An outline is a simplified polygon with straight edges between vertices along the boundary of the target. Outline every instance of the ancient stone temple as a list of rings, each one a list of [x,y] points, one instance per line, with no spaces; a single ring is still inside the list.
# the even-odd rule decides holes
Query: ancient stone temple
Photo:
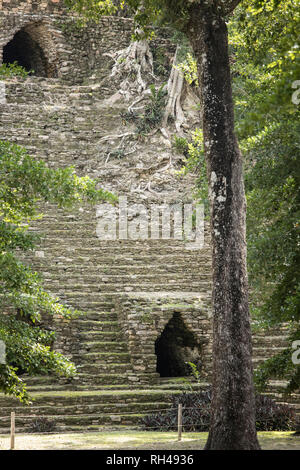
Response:
[[[116,237],[100,237],[103,209],[87,205],[66,212],[49,205],[43,208],[45,217],[31,228],[43,233],[42,242],[29,261],[43,276],[46,288],[68,305],[85,312],[72,322],[55,318],[49,324],[57,333],[55,348],[74,360],[78,370],[78,376],[69,381],[46,376],[26,378],[35,400],[30,407],[22,407],[14,400],[0,396],[1,407],[0,428],[7,427],[11,408],[24,417],[18,423],[18,429],[29,428],[34,416],[53,416],[58,429],[97,428],[106,424],[135,424],[141,415],[168,406],[171,395],[184,389],[183,377],[190,373],[187,361],[196,364],[201,372],[201,384],[191,383],[194,388],[208,387],[211,370],[211,264],[208,225],[204,224],[204,242],[191,248],[185,237],[175,237],[172,225],[169,234],[162,233],[162,210],[190,204],[195,175],[179,176],[182,158],[164,134],[159,131],[137,136],[135,123],[123,119],[130,105],[126,97],[119,93],[121,78],[112,74],[116,52],[129,46],[133,27],[131,19],[119,17],[103,17],[99,24],[79,26],[76,18],[66,11],[60,0],[0,0],[0,60],[6,64],[16,62],[30,72],[28,77],[3,80],[4,96],[0,105],[0,139],[14,142],[27,148],[29,153],[55,167],[73,165],[79,175],[88,175],[99,180],[102,187],[122,197],[126,204],[127,237],[120,237],[120,218],[116,218]],[[150,45],[154,60],[154,83],[157,88],[165,82],[171,69],[175,47],[167,31],[161,31]],[[254,334],[254,363],[258,363],[285,345],[284,330],[273,335]],[[185,130],[192,130],[199,126],[197,95],[189,90],[184,94],[182,106],[186,117]],[[146,214],[143,220],[150,224],[151,209],[155,206],[161,214],[157,225],[158,237],[144,236],[139,231],[141,204]],[[280,386],[275,383],[273,393],[280,393]]]

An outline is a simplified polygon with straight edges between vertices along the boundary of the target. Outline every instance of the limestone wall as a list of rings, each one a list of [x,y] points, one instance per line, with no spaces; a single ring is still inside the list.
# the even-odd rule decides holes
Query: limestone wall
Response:
[[[157,357],[155,353],[155,342],[159,338],[165,327],[175,312],[179,313],[186,327],[193,332],[201,350],[200,358],[202,363],[201,374],[202,379],[211,373],[212,328],[210,314],[210,301],[209,296],[201,295],[190,292],[186,295],[184,292],[176,293],[159,292],[155,293],[139,293],[136,292],[123,295],[116,299],[116,307],[120,321],[122,331],[127,341],[130,358],[134,375],[141,380],[141,376],[151,377],[160,376],[156,373]]]
[[[0,0],[0,9],[6,12],[15,13],[22,13],[22,14],[26,13],[39,12],[50,13],[57,12],[65,10],[62,0]]]
[[[3,56],[3,49],[14,37],[16,33],[22,29],[30,35],[42,49],[49,64],[49,70],[48,77],[59,77],[73,83],[78,83],[91,74],[93,70],[99,68],[105,72],[113,59],[105,54],[121,49],[130,43],[132,28],[132,20],[123,18],[116,18],[113,22],[107,17],[102,18],[99,24],[90,24],[83,28],[78,26],[76,17],[63,9],[59,2],[21,1],[3,1],[0,10],[0,63]]]

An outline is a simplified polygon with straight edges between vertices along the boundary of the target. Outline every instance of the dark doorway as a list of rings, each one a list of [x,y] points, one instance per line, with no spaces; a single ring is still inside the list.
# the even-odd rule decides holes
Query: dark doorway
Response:
[[[155,352],[157,356],[157,371],[161,377],[180,377],[190,375],[191,369],[186,362],[190,362],[195,363],[199,371],[201,367],[201,347],[194,334],[186,326],[180,314],[176,312],[167,324],[160,337],[156,340],[155,347]]]
[[[47,62],[43,50],[35,40],[24,30],[21,30],[16,33],[12,40],[3,48],[3,63],[9,64],[16,61],[19,65],[25,68],[27,72],[30,72],[34,75],[43,77],[47,77]]]

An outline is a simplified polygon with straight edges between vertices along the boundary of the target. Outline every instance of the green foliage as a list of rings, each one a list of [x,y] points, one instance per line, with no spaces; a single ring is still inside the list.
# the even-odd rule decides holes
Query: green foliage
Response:
[[[82,15],[86,18],[96,21],[102,16],[114,13],[118,10],[118,6],[126,9],[127,14],[133,16],[136,24],[139,28],[140,34],[151,36],[153,25],[170,24],[174,25],[178,29],[182,29],[187,20],[187,3],[183,0],[178,1],[168,0],[121,0],[116,4],[111,0],[104,0],[99,2],[98,0],[64,0],[66,5]]]
[[[196,5],[201,8],[205,9],[210,2],[205,2],[202,0],[146,0],[105,0],[101,1],[95,0],[64,0],[65,4],[70,8],[87,18],[97,21],[103,15],[113,14],[123,9],[126,15],[134,18],[136,28],[135,39],[142,37],[151,37],[153,34],[153,27],[164,25],[171,26],[177,31],[184,32],[186,29],[188,21],[191,16]],[[217,2],[213,2],[219,14],[226,18],[232,9],[224,0]]]
[[[209,208],[207,175],[203,144],[203,134],[202,129],[197,129],[192,132],[192,138],[190,142],[182,138],[175,137],[174,142],[175,147],[178,151],[181,147],[183,151],[183,155],[187,155],[184,159],[184,164],[182,168],[178,173],[179,176],[183,176],[190,172],[196,174],[197,176],[195,191],[195,196],[204,206],[206,214]]]
[[[300,367],[295,365],[291,360],[293,352],[294,352],[292,348],[286,348],[278,354],[267,360],[263,363],[263,366],[259,367],[255,372],[254,376],[256,389],[259,391],[265,391],[267,387],[268,381],[270,378],[275,379],[288,379],[288,385],[285,390],[285,394],[289,394],[294,391],[299,389],[300,377]],[[299,329],[296,334],[299,339]]]
[[[164,111],[166,93],[165,88],[165,84],[163,84],[156,90],[155,86],[152,83],[149,88],[150,88],[150,98],[143,111],[143,114],[136,113],[135,111],[125,112],[127,113],[121,113],[122,120],[123,118],[125,122],[136,122],[136,131],[139,136],[142,136],[148,133],[153,129],[158,127],[162,119]]]
[[[146,416],[140,422],[146,429],[150,428],[153,430],[164,431],[177,430],[178,403],[182,404],[182,419],[183,431],[188,432],[204,432],[209,430],[211,402],[211,392],[208,390],[199,392],[186,392],[172,396],[172,404],[170,410]],[[268,396],[260,395],[256,395],[256,427],[257,431],[285,431],[294,430],[296,426],[296,418],[295,411],[287,405],[278,404]]]
[[[196,382],[200,383],[201,373],[198,369],[197,365],[191,362],[187,362],[187,363],[191,370],[191,374],[192,376],[196,381]]]
[[[50,371],[59,376],[63,375],[67,377],[72,377],[75,372],[75,366],[60,354],[51,350],[52,345],[55,338],[54,332],[45,330],[37,326],[33,327],[32,324],[26,323],[24,315],[22,320],[18,320],[10,315],[2,315],[0,318],[0,339],[6,343],[6,360],[10,367],[16,368],[19,373],[26,372],[31,375],[42,375],[46,374]]]
[[[33,433],[50,433],[55,431],[57,426],[56,425],[55,421],[45,417],[35,418],[30,424],[30,428],[26,432]]]
[[[173,137],[173,142],[172,144],[178,153],[183,155],[186,157],[188,157],[188,152],[189,148],[187,139],[183,137],[174,135],[176,136]]]
[[[300,258],[299,245],[299,185],[300,181],[298,169],[297,155],[299,148],[297,141],[297,135],[299,135],[300,127],[296,122],[287,119],[269,127],[253,138],[244,143],[249,164],[246,176],[246,182],[248,202],[248,246],[249,272],[253,293],[254,306],[259,309],[264,318],[271,323],[283,321],[299,321],[300,303],[299,262]]]
[[[195,59],[192,54],[188,52],[185,59],[181,62],[176,65],[176,69],[177,68],[182,71],[183,74],[185,79],[189,85],[194,84],[199,87],[198,79],[197,64]]]
[[[111,15],[117,11],[117,7],[112,0],[105,0],[101,1],[97,0],[64,0],[66,5],[67,6],[82,15],[82,17],[88,20],[98,21],[104,15]]]
[[[26,386],[21,378],[17,374],[17,368],[13,368],[13,367],[7,364],[0,364],[0,390],[6,394],[8,394],[18,398],[22,402],[27,404],[30,403],[30,397],[27,391]]]
[[[74,167],[59,168],[55,170],[48,168],[46,164],[42,161],[37,160],[28,155],[25,149],[21,147],[8,142],[0,141],[0,216],[6,221],[17,223],[27,218],[36,218],[38,214],[38,202],[44,201],[55,203],[60,207],[71,207],[86,200],[93,202],[99,202],[104,200],[115,201],[117,198],[108,192],[101,189],[96,189],[96,182],[88,177],[78,177],[75,172]]]
[[[96,182],[87,177],[79,178],[72,167],[54,170],[47,167],[45,163],[30,157],[24,148],[0,140],[0,339],[6,343],[7,363],[0,366],[0,390],[13,395],[28,403],[28,395],[25,385],[19,377],[20,373],[39,374],[52,373],[69,377],[75,374],[74,365],[60,354],[51,350],[55,333],[43,330],[40,323],[44,314],[63,316],[67,319],[74,317],[78,312],[64,306],[54,297],[44,290],[41,278],[19,259],[19,253],[34,249],[35,245],[39,238],[27,231],[29,222],[34,219],[40,218],[39,203],[44,201],[54,203],[61,207],[67,208],[84,201],[94,202],[106,200],[113,202],[116,198],[111,194],[96,187]]]
[[[238,124],[238,130],[240,138],[257,134],[269,121],[280,120],[280,113],[288,113],[291,119],[297,118],[297,108],[291,101],[293,81],[299,79],[300,53],[298,45],[298,34],[300,22],[300,17],[298,1],[289,0],[277,2],[270,0],[257,7],[257,2],[251,0],[246,6],[242,6],[237,9],[234,19],[230,24],[230,41],[233,57],[232,69],[235,77],[234,84],[235,89],[236,113]]]
[[[182,72],[187,83],[190,85],[194,84],[199,87],[197,69],[197,65],[195,57],[194,57],[192,48],[186,35],[182,31],[175,30],[172,35],[171,40],[177,47],[176,58],[176,63],[175,68]]]
[[[170,62],[167,55],[165,53],[165,48],[157,45],[153,46],[151,42],[150,45],[150,49],[153,56],[153,71],[155,76],[159,76],[160,78],[164,80],[168,80],[170,73]]]
[[[25,78],[28,76],[30,72],[26,71],[24,67],[20,66],[16,61],[14,63],[8,64],[4,63],[0,65],[0,79],[3,79],[17,77]]]
[[[251,295],[251,306],[252,314],[263,327],[287,321],[291,326],[290,345],[294,339],[300,339],[300,294],[299,271],[300,260],[299,227],[300,178],[299,167],[299,106],[292,102],[293,82],[300,77],[300,57],[298,45],[298,37],[300,13],[297,3],[291,0],[279,1],[270,0],[266,2],[252,1],[238,9],[230,25],[231,50],[233,55],[234,93],[236,108],[236,128],[245,158],[245,179],[248,211],[247,216],[248,266]],[[288,391],[298,390],[300,386],[300,366],[292,363],[292,349],[288,348],[260,366],[255,376],[257,387],[264,390],[269,378],[289,379]]]

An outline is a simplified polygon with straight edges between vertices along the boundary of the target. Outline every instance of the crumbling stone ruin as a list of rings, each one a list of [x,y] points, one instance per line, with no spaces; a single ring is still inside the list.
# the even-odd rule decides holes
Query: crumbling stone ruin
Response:
[[[49,324],[57,333],[55,348],[74,360],[78,369],[78,376],[72,381],[43,376],[26,378],[35,399],[30,407],[22,407],[15,400],[0,396],[1,408],[0,427],[4,429],[9,423],[9,412],[13,409],[23,417],[19,420],[18,429],[27,429],[35,416],[53,416],[58,429],[93,429],[108,424],[134,424],[142,414],[168,406],[171,394],[183,390],[182,376],[188,374],[187,361],[197,364],[201,374],[201,384],[191,382],[194,389],[209,385],[211,370],[211,265],[208,224],[205,224],[204,245],[189,251],[186,241],[170,237],[154,239],[142,237],[102,239],[96,234],[101,219],[95,207],[85,206],[66,212],[49,205],[44,208],[45,217],[31,228],[44,234],[42,243],[29,261],[43,275],[46,287],[65,303],[86,313],[72,322],[55,319]],[[167,132],[153,131],[138,136],[135,123],[123,118],[150,95],[128,97],[121,86],[124,77],[111,73],[116,64],[116,53],[130,46],[133,24],[129,18],[103,17],[99,23],[79,27],[76,18],[66,11],[60,0],[1,0],[0,5],[0,59],[5,63],[17,62],[32,73],[26,78],[4,79],[5,99],[0,105],[0,138],[14,142],[27,148],[29,153],[55,167],[73,165],[78,174],[98,178],[104,188],[127,198],[128,211],[127,218],[135,235],[140,203],[149,212],[153,204],[168,207],[190,202],[195,176],[178,177],[182,162]],[[167,31],[161,31],[149,46],[153,59],[153,76],[149,78],[158,90],[162,86],[171,70],[175,47]],[[254,361],[255,365],[285,345],[285,329],[271,333],[254,335]],[[188,87],[182,97],[182,108],[185,115],[184,131],[192,130],[199,126],[197,94]],[[273,384],[272,392],[280,400],[281,384]]]

